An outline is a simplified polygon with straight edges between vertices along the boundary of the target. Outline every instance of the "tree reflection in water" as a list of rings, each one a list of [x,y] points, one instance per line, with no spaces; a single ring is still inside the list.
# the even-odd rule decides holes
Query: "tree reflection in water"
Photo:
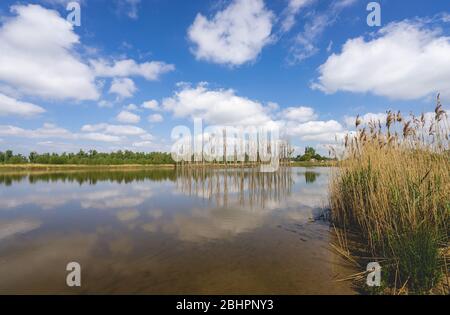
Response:
[[[182,192],[190,196],[194,195],[215,203],[215,207],[221,207],[228,208],[230,197],[235,197],[238,201],[239,205],[243,207],[248,207],[252,209],[256,207],[265,208],[268,201],[279,202],[291,194],[294,181],[292,177],[292,172],[290,167],[281,167],[277,172],[269,173],[263,173],[254,168],[242,169],[221,169],[199,168],[181,168],[177,170],[177,188]]]
[[[307,184],[314,184],[312,183],[316,182],[318,176],[320,176],[320,173],[312,171],[307,171],[303,174],[305,175],[305,180]]]

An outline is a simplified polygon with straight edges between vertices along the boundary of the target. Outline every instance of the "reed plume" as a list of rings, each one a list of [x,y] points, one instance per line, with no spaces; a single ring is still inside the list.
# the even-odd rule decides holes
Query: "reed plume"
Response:
[[[357,136],[345,138],[345,150],[338,167],[334,169],[330,186],[330,203],[334,223],[347,231],[351,230],[360,235],[372,257],[382,257],[390,263],[385,262],[384,285],[391,288],[399,283],[404,284],[403,290],[412,293],[430,293],[435,288],[443,284],[448,286],[449,221],[450,215],[450,150],[448,117],[438,95],[435,113],[422,114],[419,119],[411,115],[406,119],[399,113],[387,112],[384,128],[380,121],[371,123],[369,130],[358,116],[356,120]]]

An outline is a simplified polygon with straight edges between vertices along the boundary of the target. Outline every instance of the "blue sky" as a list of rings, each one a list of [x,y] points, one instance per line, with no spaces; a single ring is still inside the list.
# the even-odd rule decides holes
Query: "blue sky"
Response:
[[[351,122],[358,113],[379,120],[387,109],[417,112],[432,112],[436,93],[441,92],[444,102],[450,98],[450,7],[447,1],[390,0],[378,1],[381,6],[381,27],[369,27],[366,21],[368,0],[229,0],[225,1],[189,0],[81,0],[81,26],[75,26],[66,21],[66,0],[18,1],[3,1],[0,5],[0,150],[12,149],[17,152],[75,151],[92,148],[102,151],[125,149],[140,151],[170,150],[172,128],[177,125],[192,127],[192,117],[202,118],[205,125],[253,125],[278,124],[299,151],[310,144],[323,152],[353,128]]]

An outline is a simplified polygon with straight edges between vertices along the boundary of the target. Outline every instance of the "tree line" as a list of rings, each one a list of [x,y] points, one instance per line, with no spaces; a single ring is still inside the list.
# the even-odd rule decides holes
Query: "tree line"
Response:
[[[303,155],[299,155],[293,159],[293,160],[297,162],[301,162],[318,161],[328,161],[333,159],[330,159],[330,158],[322,156],[316,152],[314,148],[310,147],[306,147],[305,149],[305,153]]]
[[[86,152],[81,150],[77,153],[67,153],[65,152],[61,154],[55,153],[44,153],[40,154],[36,152],[32,152],[27,156],[20,154],[16,154],[11,150],[7,150],[4,152],[0,152],[0,164],[31,164],[80,165],[113,165],[136,164],[140,164],[144,165],[151,164],[173,164],[175,163],[171,156],[171,154],[162,152],[154,152],[148,153],[140,152],[124,151],[120,150],[115,152],[107,153],[102,153],[95,150],[90,150]]]
[[[20,154],[15,154],[11,149],[4,152],[0,151],[0,164],[39,164],[68,165],[114,165],[137,164],[143,165],[170,164],[176,164],[170,153],[160,152],[154,152],[148,153],[142,152],[124,151],[120,150],[115,152],[107,153],[102,153],[95,150],[90,150],[86,152],[81,150],[77,153],[44,153],[40,154],[36,152],[32,152],[27,156]],[[319,154],[311,147],[306,147],[304,155],[299,155],[293,159],[287,158],[285,159],[296,161],[326,161],[330,159]],[[246,153],[246,163],[250,159]]]

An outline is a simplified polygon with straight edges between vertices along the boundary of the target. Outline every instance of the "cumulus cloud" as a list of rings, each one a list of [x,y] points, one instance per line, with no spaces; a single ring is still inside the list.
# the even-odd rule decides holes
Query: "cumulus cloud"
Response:
[[[71,131],[50,123],[45,123],[42,127],[34,129],[28,129],[10,125],[0,125],[0,138],[4,138],[5,147],[14,149],[16,151],[28,152],[33,151],[51,150],[53,152],[76,152],[81,149],[86,150],[96,149],[97,151],[106,152],[121,150],[131,150],[138,147],[148,151],[167,151],[171,148],[163,143],[153,142],[154,138],[150,133],[139,127],[131,125],[126,125],[102,123],[82,126],[79,131]]]
[[[126,106],[123,108],[129,111],[137,111],[138,109],[138,107],[134,104],[130,104]]]
[[[107,134],[115,135],[120,136],[139,136],[147,134],[145,130],[139,127],[130,125],[114,125],[103,123],[98,124],[90,125],[85,125],[80,129],[84,132],[101,132]]]
[[[0,83],[3,91],[9,91],[8,95],[24,95],[35,96],[46,99],[83,101],[99,99],[101,86],[100,81],[96,82],[96,78],[114,78],[109,92],[116,94],[122,98],[131,97],[137,89],[134,83],[129,77],[141,77],[151,81],[158,80],[162,74],[175,70],[175,66],[161,61],[152,61],[139,63],[131,59],[122,59],[116,60],[105,57],[99,57],[89,60],[85,60],[78,54],[77,49],[82,48],[89,49],[83,46],[71,23],[54,10],[46,9],[39,5],[11,5],[11,16],[0,20]],[[125,0],[132,7],[136,7],[139,1],[133,0]],[[68,1],[62,1],[46,0],[50,4],[63,4]],[[100,101],[99,106],[104,107],[111,105],[105,101]]]
[[[328,121],[310,121],[303,123],[287,122],[287,131],[289,135],[293,136],[298,137],[303,141],[312,141],[327,142],[331,142],[335,141],[336,136],[341,136],[346,132],[342,125],[338,122],[334,120],[330,120]]]
[[[216,13],[215,16],[209,19],[201,14],[197,14],[195,20],[188,30],[188,36],[190,40],[194,45],[192,51],[197,59],[234,66],[238,66],[256,59],[265,45],[269,44],[271,40],[271,34],[274,18],[274,14],[266,8],[263,0],[234,0],[230,5],[223,10]]]
[[[108,135],[96,132],[82,133],[73,133],[68,130],[49,123],[45,123],[41,128],[33,129],[24,129],[16,126],[8,125],[0,125],[0,135],[4,136],[25,138],[32,139],[53,139],[76,140],[88,140],[104,142],[114,142],[122,140],[120,137]]]
[[[142,104],[141,107],[145,109],[148,109],[156,111],[160,110],[159,104],[158,101],[154,100],[149,100],[151,101],[147,101]]]
[[[305,122],[313,120],[317,118],[317,116],[314,111],[314,109],[310,107],[301,106],[299,107],[289,107],[282,111],[281,116],[283,119],[288,120],[299,122]]]
[[[212,125],[239,126],[247,127],[252,126],[266,126],[279,127],[280,135],[290,137],[298,141],[307,142],[334,143],[336,138],[340,139],[345,136],[346,130],[337,120],[319,120],[319,116],[312,107],[305,106],[291,107],[281,110],[270,101],[266,106],[260,102],[236,95],[235,91],[231,89],[210,89],[207,83],[201,83],[196,86],[192,86],[188,84],[181,85],[179,90],[171,97],[164,99],[162,103],[164,110],[172,112],[175,118],[202,118],[205,124]]]
[[[109,101],[105,100],[101,100],[98,104],[99,107],[102,108],[111,108],[113,107],[113,103]]]
[[[162,115],[158,114],[153,114],[149,116],[148,119],[149,122],[154,123],[162,122],[164,119]]]
[[[11,7],[12,17],[3,20],[0,30],[0,80],[22,93],[29,95],[51,99],[96,100],[99,96],[95,82],[94,74],[88,65],[84,64],[74,52],[75,46],[80,43],[78,35],[74,32],[72,24],[60,16],[56,11],[46,9],[38,5],[19,5]]]
[[[334,93],[338,91],[343,91],[361,93],[371,93],[393,99],[409,100],[422,98],[439,91],[446,95],[450,93],[450,37],[443,36],[438,29],[431,29],[421,22],[403,21],[390,24],[380,30],[373,39],[366,40],[362,37],[348,40],[343,47],[341,53],[332,55],[319,69],[320,75],[317,82],[311,86],[327,93]]]
[[[140,122],[140,116],[129,111],[123,110],[125,111],[121,111],[117,116],[117,121],[124,123],[128,123],[135,124]]]
[[[147,140],[148,141],[144,141],[134,142],[132,145],[133,147],[138,148],[153,147],[156,145],[152,142]]]
[[[44,113],[46,111],[42,107],[35,105],[31,103],[23,102],[17,100],[0,93],[0,116],[16,115],[21,116],[28,117],[33,116]]]
[[[204,119],[206,123],[215,124],[244,125],[260,125],[270,122],[271,120],[262,104],[244,97],[237,96],[234,90],[230,89],[219,89],[213,90],[208,88],[207,84],[199,84],[194,87],[187,85],[184,86],[171,97],[163,100],[163,105],[164,109],[173,113],[175,117],[188,117],[192,118],[197,117]]]
[[[137,89],[134,83],[135,82],[128,78],[116,78],[112,81],[109,93],[113,94],[117,94],[120,98],[127,98],[132,97],[137,90]]]
[[[85,133],[87,134],[83,134],[79,135],[79,138],[85,140],[97,141],[104,142],[118,142],[122,140],[120,137],[116,136],[99,133]]]
[[[67,130],[59,127],[53,124],[45,123],[43,127],[33,130],[29,129],[25,129],[18,127],[10,125],[0,125],[0,135],[5,136],[13,136],[31,138],[55,138],[68,139],[73,138],[73,134]]]
[[[160,61],[147,62],[139,64],[135,61],[131,59],[126,59],[109,62],[103,58],[98,60],[90,60],[91,67],[92,67],[97,77],[121,77],[140,76],[150,81],[158,80],[161,75],[174,70],[175,66],[171,64],[167,64]]]

